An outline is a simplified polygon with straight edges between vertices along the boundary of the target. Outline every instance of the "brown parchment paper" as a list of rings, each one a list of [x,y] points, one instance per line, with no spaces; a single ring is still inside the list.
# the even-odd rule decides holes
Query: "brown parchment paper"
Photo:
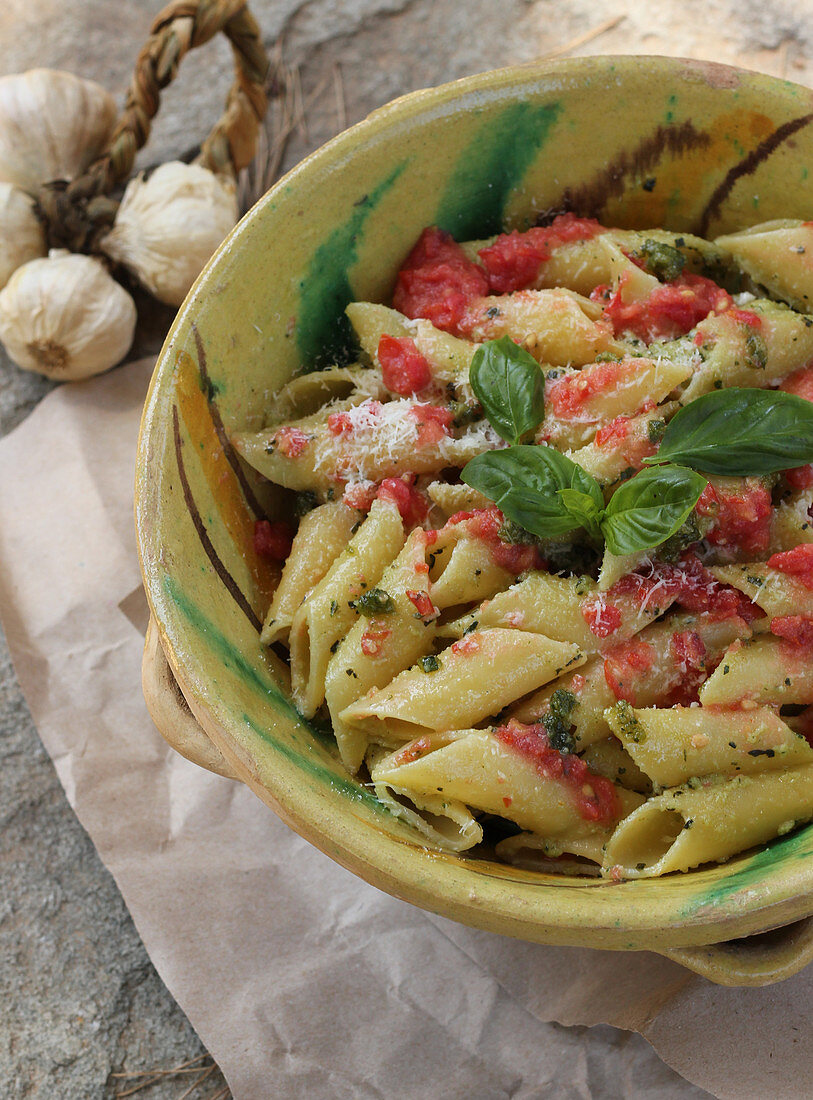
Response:
[[[465,928],[385,896],[341,869],[284,826],[244,786],[197,769],[166,747],[147,715],[139,686],[145,615],[132,521],[132,487],[138,420],[152,364],[143,361],[83,384],[57,389],[0,446],[0,610],[20,683],[70,801],[116,879],[155,965],[226,1075],[236,1100],[297,1097],[495,1098],[504,1097],[672,1098],[677,1082],[637,1044],[624,1045],[624,1033],[611,1034],[604,1048],[607,1064],[597,1065],[579,1031],[552,1025],[607,1024],[639,1032],[688,1080],[726,1100],[793,1100],[809,1094],[811,968],[777,986],[749,991],[716,987],[657,955],[534,946]],[[701,1095],[687,1085],[681,1096]]]

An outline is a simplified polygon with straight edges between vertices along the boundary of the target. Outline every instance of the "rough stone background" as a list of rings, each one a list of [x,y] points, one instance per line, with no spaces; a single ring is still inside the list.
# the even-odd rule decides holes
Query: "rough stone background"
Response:
[[[149,1078],[113,1076],[175,1066],[205,1054],[197,1036],[153,969],[116,887],[70,809],[22,699],[0,631],[0,1093],[2,1097],[70,1100],[121,1095]],[[564,53],[654,53],[695,56],[742,65],[813,84],[813,2],[804,0],[616,0],[612,7],[582,0],[356,0],[250,0],[270,48],[277,48],[296,77],[298,122],[283,156],[283,169],[379,105],[410,90],[498,66]],[[0,75],[37,66],[61,67],[92,77],[122,97],[136,55],[161,4],[152,0],[4,0],[0,12]],[[167,92],[153,136],[139,163],[145,165],[176,157],[197,144],[218,115],[230,80],[229,49],[221,38],[186,60],[177,83]],[[596,1095],[646,1097],[659,1089],[679,1100],[707,1096],[664,1066],[640,1037],[595,1027],[581,1030],[587,1078]],[[52,387],[46,380],[18,371],[0,351],[0,435],[12,430]],[[135,1094],[148,1100],[179,1099],[211,1062],[206,1058],[180,1075],[164,1076]],[[170,310],[144,308],[133,357],[157,350],[171,318]],[[189,1095],[196,1099],[226,1097],[225,1083],[216,1068]]]

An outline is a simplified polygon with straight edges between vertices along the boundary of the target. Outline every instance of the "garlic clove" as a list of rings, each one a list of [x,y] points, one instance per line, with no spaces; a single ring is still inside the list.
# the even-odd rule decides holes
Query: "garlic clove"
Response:
[[[170,162],[160,166],[146,179],[139,177],[128,184],[112,230],[99,245],[108,256],[127,267],[156,298],[173,306],[180,305],[208,259],[237,222],[239,214],[235,183],[199,165]]]
[[[0,339],[17,366],[63,381],[83,379],[102,372],[119,362],[131,347],[136,321],[136,308],[132,297],[110,275],[100,261],[92,257],[53,249],[48,257],[31,260],[17,269],[0,293]]]
[[[14,271],[24,263],[32,259],[46,255],[47,249],[44,230],[35,213],[32,199],[23,191],[7,183],[0,183],[0,289],[6,284]]]
[[[76,178],[104,151],[114,128],[117,113],[114,99],[101,85],[58,70],[35,69],[0,78],[0,180],[35,193],[43,183],[55,180],[70,180]]]

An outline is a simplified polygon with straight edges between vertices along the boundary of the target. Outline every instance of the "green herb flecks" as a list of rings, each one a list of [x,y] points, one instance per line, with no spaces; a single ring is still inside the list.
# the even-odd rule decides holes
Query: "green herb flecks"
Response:
[[[385,590],[378,588],[372,588],[351,602],[351,606],[360,614],[366,617],[374,617],[380,614],[392,613],[396,608],[393,599]]]

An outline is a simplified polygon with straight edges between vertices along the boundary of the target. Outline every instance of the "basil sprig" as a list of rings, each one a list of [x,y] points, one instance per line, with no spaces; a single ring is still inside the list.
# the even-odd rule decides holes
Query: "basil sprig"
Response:
[[[572,491],[591,500],[596,508],[603,510],[604,502],[600,486],[592,476],[561,453],[550,447],[531,445],[520,445],[501,450],[487,452],[473,458],[464,468],[461,475],[463,481],[497,503],[503,514],[536,536],[554,538],[570,533],[583,525],[580,515],[569,510],[561,495],[561,491]]]
[[[785,392],[751,388],[730,388],[711,392],[694,400],[676,413],[667,426],[657,454],[643,461],[647,464],[677,463],[708,474],[727,476],[758,476],[813,463],[813,402]]]
[[[462,471],[462,480],[495,502],[504,515],[539,537],[556,538],[583,527],[596,540],[603,536],[612,554],[626,554],[654,548],[677,532],[693,509],[707,483],[705,478],[691,470],[678,466],[643,471],[623,484],[615,493],[606,508],[600,485],[590,474],[564,455],[550,447],[521,445],[482,454],[471,460]]]
[[[601,526],[609,550],[615,555],[624,555],[656,547],[677,532],[694,508],[707,484],[706,479],[692,470],[678,465],[667,466],[642,471],[619,487],[609,501]]]
[[[528,353],[507,336],[482,344],[474,354],[470,369],[470,381],[474,392],[493,428],[508,443],[517,444],[540,424],[544,415],[544,378],[538,362]]]

